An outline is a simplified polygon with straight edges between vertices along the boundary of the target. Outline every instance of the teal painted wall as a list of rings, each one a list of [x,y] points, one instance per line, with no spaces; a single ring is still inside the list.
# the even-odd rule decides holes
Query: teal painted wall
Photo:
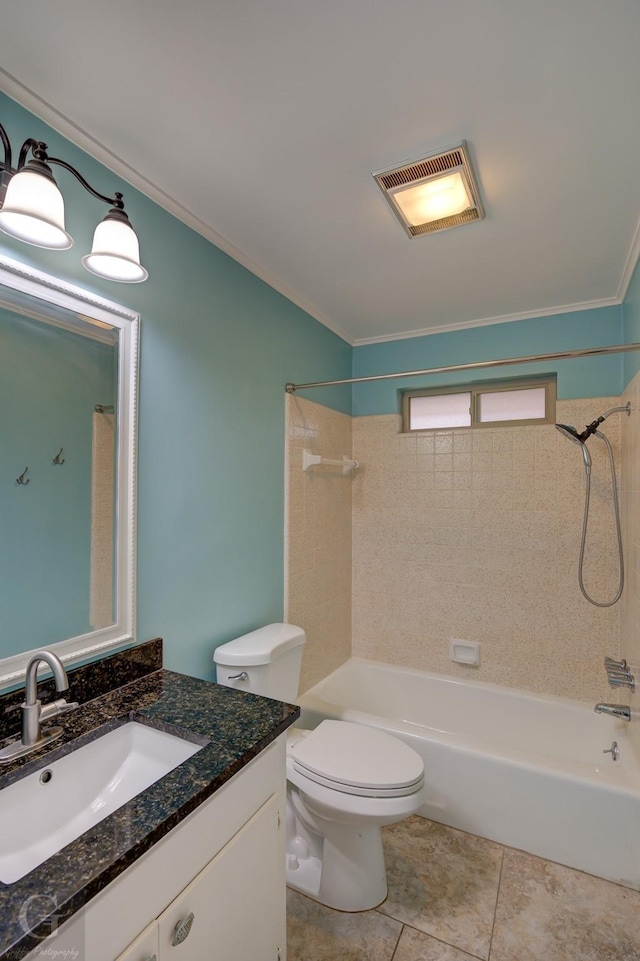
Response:
[[[115,348],[58,328],[31,320],[2,309],[0,313],[0,447],[2,454],[2,481],[0,489],[0,656],[12,655],[16,650],[47,646],[64,638],[84,634],[90,629],[91,465],[94,404],[115,404],[117,375]],[[26,486],[15,483],[25,466],[29,467]],[[51,463],[61,447],[65,448],[61,466]]]
[[[349,345],[179,221],[6,97],[0,94],[0,119],[15,145],[30,136],[49,142],[50,152],[71,162],[101,192],[123,191],[128,212],[140,238],[142,259],[151,276],[145,284],[127,286],[100,280],[82,269],[79,258],[90,249],[94,227],[107,209],[84,192],[70,175],[61,170],[58,180],[65,198],[67,228],[76,242],[70,251],[48,252],[16,242],[0,233],[0,252],[135,309],[141,313],[141,347],[138,476],[138,639],[164,636],[167,667],[198,676],[213,678],[212,652],[216,644],[283,615],[284,467],[284,384],[289,381],[305,382],[351,376],[351,349]],[[322,402],[349,413],[352,392],[344,388],[323,393]]]
[[[623,326],[625,343],[640,343],[640,260],[636,267],[623,304]],[[625,387],[640,370],[640,350],[624,354],[623,378]]]
[[[357,347],[353,351],[353,376],[362,376],[553,352],[622,343],[622,307],[607,307],[561,314]],[[558,373],[558,396],[563,399],[620,394],[622,387],[623,354],[579,360],[519,365],[476,372],[464,372],[353,385],[353,412],[356,416],[399,412],[400,392],[412,388],[423,388],[553,372]]]

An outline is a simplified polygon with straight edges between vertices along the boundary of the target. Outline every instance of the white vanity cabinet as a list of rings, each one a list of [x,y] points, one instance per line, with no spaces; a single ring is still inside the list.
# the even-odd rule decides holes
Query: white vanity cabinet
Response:
[[[42,959],[43,950],[79,950],[78,961],[152,961],[164,961],[285,961],[285,739],[282,735],[99,894],[53,936],[29,955],[27,961]]]
[[[158,961],[202,961],[207,958],[222,961],[275,961],[284,955],[280,938],[280,897],[274,879],[274,869],[282,864],[278,834],[278,798],[273,795],[249,821],[128,949],[116,961],[147,961],[155,954]]]

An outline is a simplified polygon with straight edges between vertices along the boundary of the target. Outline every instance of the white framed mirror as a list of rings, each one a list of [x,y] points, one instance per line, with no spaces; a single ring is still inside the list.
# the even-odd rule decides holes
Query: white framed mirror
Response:
[[[139,315],[134,311],[0,255],[0,591],[0,689],[20,683],[33,650],[51,649],[67,664],[79,662],[133,642],[135,626],[135,477],[139,332]]]

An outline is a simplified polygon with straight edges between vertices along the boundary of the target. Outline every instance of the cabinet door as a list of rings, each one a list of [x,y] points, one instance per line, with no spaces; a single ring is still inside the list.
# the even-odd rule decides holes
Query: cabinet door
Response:
[[[285,900],[284,857],[281,849],[278,807],[278,798],[274,794],[256,813],[164,912],[158,918],[159,940],[159,961],[277,961],[285,956],[284,932]]]
[[[157,961],[158,955],[158,925],[156,920],[145,929],[127,949],[114,960],[116,961]]]

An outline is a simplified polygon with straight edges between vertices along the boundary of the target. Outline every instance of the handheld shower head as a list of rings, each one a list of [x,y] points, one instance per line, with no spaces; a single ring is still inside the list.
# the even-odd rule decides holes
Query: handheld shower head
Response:
[[[583,443],[579,436],[577,430],[574,426],[570,425],[560,424],[555,424],[555,426],[558,431],[569,439],[578,444]]]
[[[555,427],[561,434],[576,444],[581,447],[586,473],[590,472],[591,468],[591,457],[585,443],[585,439],[577,432],[576,428],[570,425],[556,424]]]
[[[601,436],[598,432],[598,427],[612,414],[618,412],[624,412],[629,416],[631,412],[631,405],[629,401],[625,406],[617,406],[610,409],[591,423],[586,425],[584,430],[580,434],[576,428],[570,425],[560,424],[555,425],[558,431],[570,440],[581,446],[582,450],[585,467],[585,471],[589,473],[591,469],[591,457],[586,445],[588,438],[594,434]]]

